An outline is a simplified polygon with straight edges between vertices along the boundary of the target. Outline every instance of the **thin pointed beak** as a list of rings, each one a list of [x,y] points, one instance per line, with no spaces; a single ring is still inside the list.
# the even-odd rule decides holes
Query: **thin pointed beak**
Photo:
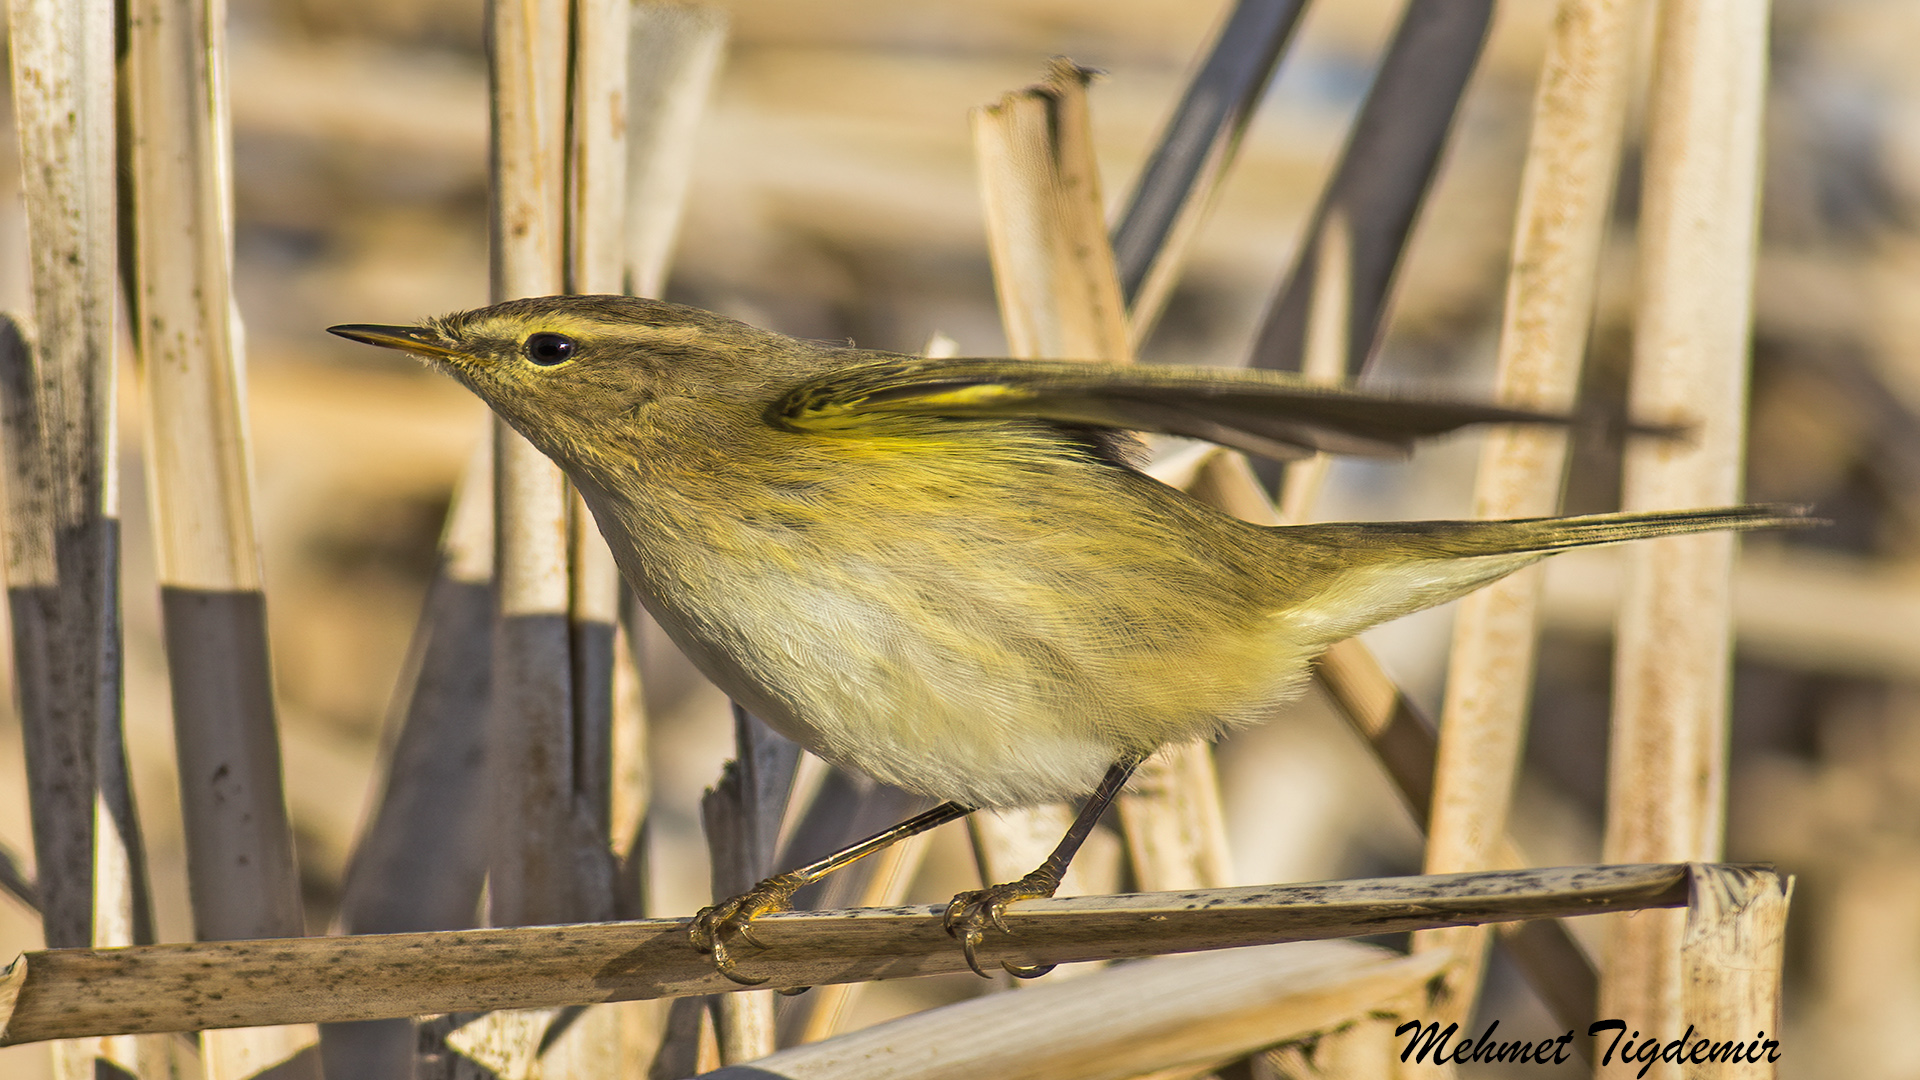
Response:
[[[369,324],[345,324],[329,327],[327,332],[358,342],[405,351],[432,357],[451,357],[458,354],[437,331],[425,327]]]

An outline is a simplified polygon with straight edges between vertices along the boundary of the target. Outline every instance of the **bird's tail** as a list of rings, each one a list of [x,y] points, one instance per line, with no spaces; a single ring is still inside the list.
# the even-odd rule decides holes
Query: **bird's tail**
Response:
[[[1392,526],[1403,544],[1416,550],[1431,546],[1436,557],[1453,558],[1538,552],[1543,554],[1578,547],[1693,533],[1816,526],[1825,523],[1809,516],[1806,507],[1762,504],[1737,507],[1682,511],[1626,512],[1582,516],[1491,521],[1451,521],[1396,523]]]
[[[1801,527],[1823,524],[1801,508],[1774,504],[1688,511],[1638,512],[1517,520],[1338,523],[1285,527],[1274,530],[1301,569],[1318,563],[1312,589],[1281,583],[1282,601],[1275,606],[1308,636],[1328,644],[1376,624],[1454,599],[1552,553],[1577,547],[1701,532]]]

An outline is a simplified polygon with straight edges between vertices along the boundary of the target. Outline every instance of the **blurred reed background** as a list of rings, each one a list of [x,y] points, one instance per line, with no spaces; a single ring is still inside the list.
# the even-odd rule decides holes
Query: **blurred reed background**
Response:
[[[1775,862],[1800,878],[1790,926],[1784,1076],[1920,1077],[1905,1036],[1920,1004],[1920,555],[1920,270],[1920,7],[1901,0],[1776,0],[1767,120],[1747,497],[1810,504],[1836,525],[1804,536],[1747,539],[1735,595],[1739,635],[1727,858]],[[325,933],[338,916],[344,865],[377,787],[389,703],[424,596],[453,482],[486,430],[480,404],[448,380],[322,334],[335,322],[400,322],[487,302],[487,97],[482,5],[475,0],[231,0],[236,289],[246,328],[256,493],[287,788],[310,932]],[[1107,72],[1092,92],[1096,149],[1110,203],[1123,198],[1225,7],[1165,0],[734,0],[729,45],[699,136],[691,193],[666,296],[795,334],[915,353],[938,331],[971,355],[1003,353],[967,113],[1038,76],[1055,53]],[[1401,5],[1386,0],[1311,4],[1142,359],[1239,364],[1343,141]],[[1374,381],[1488,394],[1532,89],[1554,4],[1546,0],[1503,3],[1401,276]],[[1237,881],[1294,881],[1418,871],[1422,844],[1375,761],[1316,698],[1234,739],[1218,755]],[[1549,570],[1536,704],[1513,828],[1542,865],[1599,862],[1616,554],[1565,556]],[[159,941],[192,937],[140,432],[122,436],[127,739],[152,873]],[[726,701],[655,639],[643,680],[653,722],[655,914],[688,914],[709,898],[699,800],[734,747]],[[1468,516],[1477,445],[1462,437],[1395,465],[1336,463],[1316,518]],[[1626,368],[1638,157],[1629,142],[1603,275],[1586,396],[1618,401]],[[1368,635],[1401,684],[1437,708],[1449,636],[1444,608]],[[0,140],[0,309],[27,310],[30,286],[12,130]],[[18,726],[9,708],[0,737],[0,843],[25,856],[32,848]],[[977,992],[968,975],[884,984],[857,999],[855,1024]],[[964,834],[943,829],[909,898],[934,903],[975,882]],[[1574,453],[1567,510],[1581,513],[1618,505],[1618,454],[1588,446]],[[1496,965],[1482,1012],[1522,1031],[1558,1030],[1514,974]],[[41,945],[38,919],[0,897],[0,957]],[[45,1048],[0,1049],[0,1074],[29,1077],[46,1068]]]

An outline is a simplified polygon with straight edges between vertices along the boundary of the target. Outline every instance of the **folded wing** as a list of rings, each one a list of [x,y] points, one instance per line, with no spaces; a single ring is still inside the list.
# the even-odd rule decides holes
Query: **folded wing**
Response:
[[[1481,404],[1387,396],[1346,388],[1309,384],[1296,375],[1261,370],[984,359],[928,359],[901,357],[845,368],[794,389],[771,407],[768,419],[793,430],[852,433],[903,417],[1026,419],[1130,431],[1150,431],[1205,440],[1264,457],[1287,461],[1319,451],[1372,456],[1405,455],[1416,440],[1480,423],[1568,423],[1568,416]]]

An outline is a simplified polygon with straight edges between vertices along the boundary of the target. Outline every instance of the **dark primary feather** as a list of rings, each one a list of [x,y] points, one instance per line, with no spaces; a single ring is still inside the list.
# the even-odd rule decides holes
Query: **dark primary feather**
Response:
[[[892,417],[1026,419],[1117,430],[1157,432],[1206,440],[1261,456],[1285,460],[1317,452],[1382,456],[1405,455],[1416,440],[1478,423],[1568,423],[1566,415],[1480,404],[1387,397],[1343,388],[1311,384],[1294,375],[1260,370],[983,359],[929,359],[898,357],[841,369],[796,387],[769,408],[769,420],[794,430],[856,432]]]

